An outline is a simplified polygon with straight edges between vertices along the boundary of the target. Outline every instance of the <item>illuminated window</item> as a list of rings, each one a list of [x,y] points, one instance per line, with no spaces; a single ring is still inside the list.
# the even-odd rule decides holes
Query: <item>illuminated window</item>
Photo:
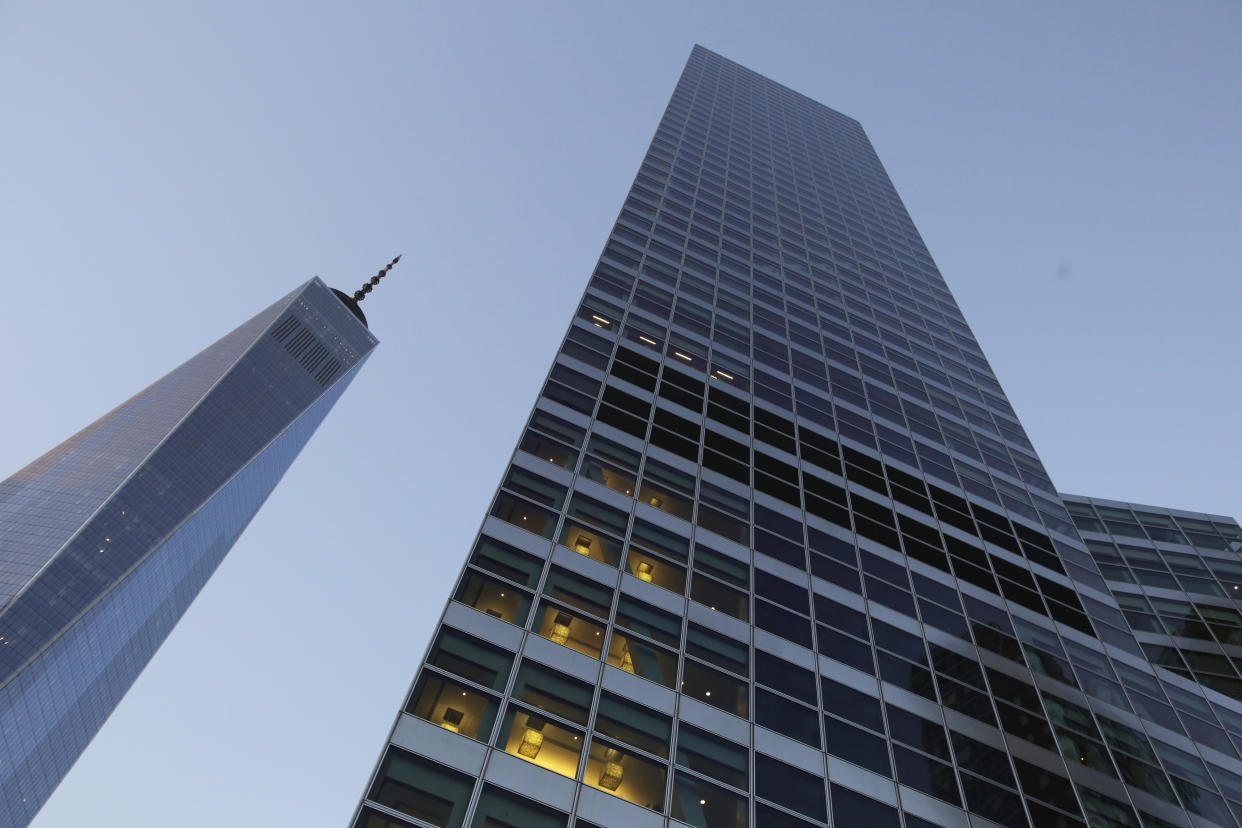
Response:
[[[595,737],[592,741],[583,780],[588,785],[608,792],[651,810],[662,811],[664,806],[664,794],[667,769],[663,764],[617,744]]]
[[[558,515],[553,512],[505,492],[501,492],[497,498],[491,514],[516,526],[549,539],[553,537]]]
[[[630,572],[641,580],[680,594],[685,594],[685,568],[673,563],[631,547],[627,553],[627,567]]]
[[[562,531],[560,543],[585,556],[615,567],[620,561],[621,542],[617,538],[604,534],[593,528],[568,521]]]
[[[468,568],[460,586],[454,596],[456,600],[508,622],[519,626],[525,623],[531,599],[529,594],[518,588]]]
[[[585,735],[579,730],[550,717],[511,703],[503,721],[498,745],[508,753],[519,756],[543,767],[571,778],[575,777]]]
[[[538,634],[554,642],[571,648],[594,658],[599,658],[602,652],[604,626],[544,600],[541,604],[537,619],[538,627]]]
[[[575,494],[568,509],[565,527],[560,536],[561,543],[586,555],[614,566],[619,562],[621,545],[618,539],[626,533],[628,515],[580,494]],[[584,550],[581,545],[585,539],[590,545]]]
[[[407,712],[450,730],[472,738],[486,740],[490,735],[497,708],[497,701],[495,697],[441,675],[433,670],[425,670],[414,691]]]
[[[643,484],[639,494],[640,501],[660,510],[685,520],[690,520],[693,507],[691,498],[674,492],[658,483],[652,483],[648,477]]]

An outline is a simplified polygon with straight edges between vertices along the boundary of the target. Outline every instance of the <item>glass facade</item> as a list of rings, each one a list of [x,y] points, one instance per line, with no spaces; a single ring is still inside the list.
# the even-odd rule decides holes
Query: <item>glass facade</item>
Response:
[[[265,499],[377,343],[368,330],[317,278],[296,290],[176,370],[0,485],[0,567],[6,578],[0,617],[0,791],[3,801],[0,823],[27,824],[98,730]]]
[[[858,122],[696,46],[667,107],[355,815],[354,828],[413,826],[695,826],[1232,826],[1242,809],[1231,635],[1238,526],[1226,519],[1134,507],[1125,522],[1103,508],[1125,506],[1058,495]],[[1166,559],[1165,583],[1140,560]]]

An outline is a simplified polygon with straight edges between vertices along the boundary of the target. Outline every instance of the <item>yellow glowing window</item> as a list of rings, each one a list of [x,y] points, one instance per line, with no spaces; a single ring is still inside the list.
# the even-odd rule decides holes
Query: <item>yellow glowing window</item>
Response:
[[[608,792],[646,808],[658,811],[663,811],[665,783],[668,768],[662,763],[652,760],[636,752],[593,738],[583,779],[586,784]]]
[[[427,670],[419,681],[406,712],[453,731],[472,738],[486,739],[490,736],[498,704],[496,698],[467,685],[453,681],[431,670]]]
[[[584,739],[582,733],[555,720],[527,710],[515,705],[506,716],[501,739],[501,744],[506,752],[518,756],[553,771],[572,778],[576,773]]]

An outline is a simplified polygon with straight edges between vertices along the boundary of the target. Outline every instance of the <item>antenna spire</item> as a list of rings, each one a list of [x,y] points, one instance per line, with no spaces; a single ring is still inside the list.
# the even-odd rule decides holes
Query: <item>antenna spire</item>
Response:
[[[362,301],[366,295],[370,293],[383,277],[400,261],[402,255],[397,255],[394,259],[378,271],[376,275],[372,277],[358,290],[354,293],[352,298],[356,302]]]

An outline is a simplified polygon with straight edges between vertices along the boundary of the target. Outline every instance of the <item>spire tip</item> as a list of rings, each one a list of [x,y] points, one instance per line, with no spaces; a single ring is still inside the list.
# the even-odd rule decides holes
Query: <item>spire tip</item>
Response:
[[[360,302],[370,293],[379,282],[401,259],[401,254],[398,254],[386,265],[379,270],[376,275],[372,277],[358,290],[353,295],[354,302]]]

